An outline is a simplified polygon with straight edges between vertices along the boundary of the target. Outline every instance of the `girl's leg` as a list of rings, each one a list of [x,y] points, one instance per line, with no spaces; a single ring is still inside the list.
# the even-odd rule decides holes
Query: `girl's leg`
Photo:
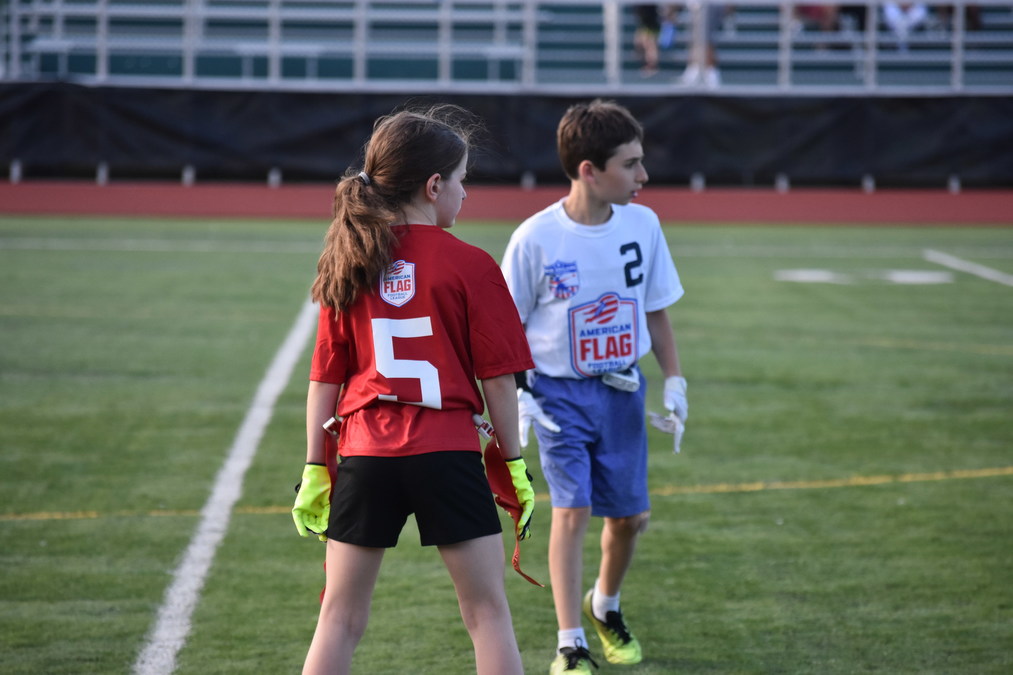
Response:
[[[326,584],[317,625],[303,669],[303,675],[343,675],[349,672],[353,653],[365,630],[369,614],[371,599],[385,549],[361,547],[330,540],[327,542],[326,565]]]
[[[591,507],[572,508],[554,507],[552,511],[548,557],[551,584],[559,629],[562,630],[580,627],[582,622],[581,605],[583,593],[583,542],[591,516]]]
[[[524,675],[504,585],[504,552],[502,536],[497,534],[478,538],[452,545],[440,546],[439,550],[454,583],[463,620],[474,645],[477,671],[480,675]]]

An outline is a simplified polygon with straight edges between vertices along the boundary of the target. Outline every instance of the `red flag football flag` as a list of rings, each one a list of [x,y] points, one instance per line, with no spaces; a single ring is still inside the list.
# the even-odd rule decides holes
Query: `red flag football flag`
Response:
[[[495,502],[510,515],[514,523],[514,529],[515,547],[512,559],[512,564],[515,571],[532,584],[544,588],[544,584],[540,583],[523,572],[520,567],[520,541],[517,537],[517,525],[522,515],[522,511],[510,473],[503,458],[495,436],[493,436],[486,446],[484,454],[486,473]]]

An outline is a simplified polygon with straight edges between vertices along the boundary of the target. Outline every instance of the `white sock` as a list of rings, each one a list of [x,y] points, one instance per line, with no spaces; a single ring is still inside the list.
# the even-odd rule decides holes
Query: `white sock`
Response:
[[[557,651],[565,647],[575,648],[578,647],[587,647],[586,635],[582,627],[560,630],[558,630],[558,640]]]
[[[595,617],[604,622],[606,616],[608,611],[619,611],[620,603],[620,592],[613,596],[607,596],[600,592],[599,580],[596,580],[592,597],[592,611]]]

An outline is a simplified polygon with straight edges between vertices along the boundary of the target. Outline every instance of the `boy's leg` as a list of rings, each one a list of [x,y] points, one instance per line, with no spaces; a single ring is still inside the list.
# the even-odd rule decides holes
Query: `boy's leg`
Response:
[[[481,537],[456,544],[439,546],[439,550],[454,583],[458,598],[462,618],[474,644],[477,672],[481,675],[524,675],[504,585],[504,552],[502,536],[498,534]]]
[[[626,624],[620,606],[620,588],[632,561],[639,534],[645,529],[648,521],[649,511],[645,511],[637,515],[621,518],[605,518],[601,539],[602,557],[599,569],[599,578],[583,598],[582,610],[591,622],[602,643],[606,661],[619,664],[635,664],[642,660],[641,646]]]
[[[627,625],[620,607],[620,589],[632,562],[640,533],[645,529],[649,518],[650,504],[647,489],[647,440],[644,417],[646,387],[643,383],[635,393],[612,392],[606,407],[612,414],[604,418],[601,438],[592,455],[592,478],[595,489],[593,497],[593,514],[604,518],[600,544],[602,555],[597,583],[584,596],[582,608],[601,640],[606,659],[611,663],[634,664],[642,660],[641,646]]]
[[[624,579],[633,559],[639,535],[646,529],[650,514],[649,510],[637,515],[624,518],[605,518],[601,536],[601,557],[598,580],[598,591],[605,595],[614,596],[619,594]]]
[[[600,411],[607,409],[603,395],[606,389],[598,380],[574,380],[539,377],[531,384],[535,397],[549,416],[558,421],[562,429],[557,433],[549,433],[537,426],[535,430],[538,438],[541,464],[553,503],[549,547],[549,569],[554,602],[559,630],[557,636],[558,652],[551,665],[550,673],[591,673],[594,662],[589,651],[581,613],[583,574],[583,543],[591,516],[591,460],[589,452],[599,434]]]
[[[385,549],[363,547],[343,543],[332,539],[327,542],[326,567],[326,584],[317,626],[304,664],[303,675],[327,674],[331,675],[348,673],[354,651],[365,630],[368,621],[371,599]]]
[[[613,413],[604,419],[600,440],[593,453],[591,474],[595,490],[593,497],[593,514],[604,519],[600,542],[602,556],[599,568],[600,593],[611,596],[617,595],[632,561],[639,536],[646,528],[651,513],[647,487],[647,436],[644,415],[646,392],[646,384],[643,379],[638,392],[628,393],[608,390],[609,399],[603,405]]]

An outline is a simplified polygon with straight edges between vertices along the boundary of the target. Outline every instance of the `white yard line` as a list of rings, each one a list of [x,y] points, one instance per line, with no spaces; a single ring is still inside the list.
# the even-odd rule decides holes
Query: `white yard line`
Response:
[[[259,253],[320,254],[320,242],[314,242],[226,239],[103,238],[47,237],[5,237],[0,234],[0,251],[79,251],[145,253]],[[684,244],[673,242],[672,250],[677,262],[681,258],[802,258],[806,259],[821,258],[831,259],[848,258],[908,258],[919,251],[919,247],[899,244],[878,246],[842,245],[804,245]],[[1013,246],[974,247],[963,246],[962,250],[978,259],[1013,260]]]
[[[1013,275],[1009,274],[938,251],[927,248],[923,253],[924,260],[936,263],[954,270],[961,271],[997,283],[1013,287]]]
[[[138,675],[168,675],[175,670],[177,653],[183,647],[191,627],[191,618],[217,550],[227,530],[233,508],[241,495],[243,480],[257,450],[278,398],[289,381],[293,369],[316,326],[317,310],[315,305],[308,301],[303,306],[292,328],[277,352],[260,385],[233,442],[226,460],[216,477],[212,491],[202,510],[199,523],[182,560],[176,569],[158,613],[157,620],[134,666],[133,672]]]
[[[4,238],[0,237],[0,250],[45,251],[78,251],[143,253],[144,252],[167,253],[306,253],[319,252],[320,245],[314,242],[303,243],[282,241],[226,240],[146,239],[91,238],[36,238],[26,237]]]

